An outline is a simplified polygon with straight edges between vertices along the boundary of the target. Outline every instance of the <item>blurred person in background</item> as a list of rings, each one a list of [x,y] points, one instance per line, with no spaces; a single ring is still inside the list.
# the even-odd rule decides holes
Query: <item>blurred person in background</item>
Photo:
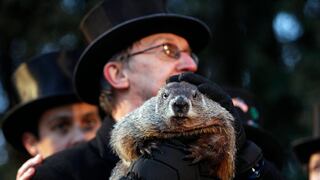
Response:
[[[265,158],[275,165],[280,171],[284,168],[287,157],[284,148],[280,143],[270,132],[266,130],[262,127],[263,121],[262,113],[261,108],[255,96],[248,90],[243,88],[229,87],[224,87],[224,90],[229,94],[236,109],[243,123],[247,138],[251,140],[260,147],[263,154]]]
[[[17,68],[12,77],[12,80],[18,103],[5,114],[2,127],[5,138],[14,148],[22,153],[33,157],[24,163],[18,171],[16,178],[20,180],[29,179],[35,172],[35,167],[45,159],[53,154],[76,145],[82,142],[85,142],[95,137],[97,130],[101,125],[101,119],[97,107],[83,102],[79,101],[74,92],[71,81],[73,70],[80,54],[79,50],[66,52],[61,51],[44,54],[34,58],[27,62],[23,63]]]
[[[293,151],[300,163],[306,172],[308,176],[309,180],[319,180],[320,178],[320,137],[313,137],[311,138],[304,138],[296,140],[292,143],[293,149]]]

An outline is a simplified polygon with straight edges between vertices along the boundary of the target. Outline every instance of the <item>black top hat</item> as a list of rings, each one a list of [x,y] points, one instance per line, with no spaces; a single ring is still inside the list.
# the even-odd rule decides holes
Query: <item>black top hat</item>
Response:
[[[181,36],[187,39],[193,51],[197,53],[205,47],[209,41],[211,36],[209,28],[204,23],[197,19],[187,16],[170,13],[168,13],[165,7],[165,1],[161,0],[105,0],[92,9],[84,18],[81,24],[81,29],[89,43],[90,43],[81,56],[80,60],[75,72],[75,82],[76,91],[80,98],[90,103],[97,104],[100,90],[100,81],[104,64],[116,53],[126,48],[136,41],[144,37],[157,33],[173,33]]]
[[[42,55],[20,65],[13,74],[12,79],[13,85],[16,92],[17,103],[13,108],[8,111],[3,119],[3,123],[2,127],[5,138],[13,147],[22,152],[26,152],[22,144],[21,139],[22,133],[36,127],[37,129],[38,120],[41,114],[42,113],[49,108],[59,105],[61,105],[79,101],[74,92],[72,84],[72,76],[75,65],[80,55],[80,51],[73,51],[71,52],[55,52]]]
[[[231,96],[231,98],[236,99],[235,106],[240,117],[243,122],[244,127],[247,138],[257,144],[262,150],[265,158],[273,163],[280,169],[282,169],[284,164],[285,158],[285,154],[284,149],[275,137],[270,133],[260,127],[261,125],[260,109],[256,100],[255,96],[247,90],[241,88],[225,87],[226,92]]]
[[[294,152],[299,161],[303,164],[307,164],[309,161],[310,157],[313,153],[320,152],[320,137],[307,137],[309,138],[305,138],[299,139],[297,140],[292,143],[293,149]]]

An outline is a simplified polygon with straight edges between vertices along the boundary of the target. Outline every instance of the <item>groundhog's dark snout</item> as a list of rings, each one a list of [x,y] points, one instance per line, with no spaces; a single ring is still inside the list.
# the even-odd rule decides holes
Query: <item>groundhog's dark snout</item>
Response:
[[[172,106],[174,113],[178,116],[183,116],[187,114],[185,113],[187,113],[189,109],[189,105],[187,101],[182,97],[178,97],[175,101]]]

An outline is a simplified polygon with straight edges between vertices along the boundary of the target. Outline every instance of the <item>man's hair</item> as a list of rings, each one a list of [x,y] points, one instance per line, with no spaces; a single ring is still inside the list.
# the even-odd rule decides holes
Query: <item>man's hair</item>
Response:
[[[112,95],[112,89],[110,85],[109,84],[110,88],[106,89],[105,87],[102,89],[101,90],[99,98],[99,104],[101,108],[106,114],[111,114],[112,110],[114,106],[114,101]]]

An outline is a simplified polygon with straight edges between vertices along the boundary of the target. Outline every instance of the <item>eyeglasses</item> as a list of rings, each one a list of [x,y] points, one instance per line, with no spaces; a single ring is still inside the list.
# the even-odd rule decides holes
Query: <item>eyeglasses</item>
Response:
[[[136,55],[145,53],[151,50],[162,47],[162,51],[166,56],[175,60],[178,60],[181,56],[181,52],[188,52],[185,50],[180,50],[176,45],[169,43],[165,43],[156,46],[150,47],[146,49],[136,52],[129,54],[128,54],[122,59],[126,59]],[[190,53],[191,58],[193,59],[196,64],[198,64],[199,61],[197,56],[193,53]]]

